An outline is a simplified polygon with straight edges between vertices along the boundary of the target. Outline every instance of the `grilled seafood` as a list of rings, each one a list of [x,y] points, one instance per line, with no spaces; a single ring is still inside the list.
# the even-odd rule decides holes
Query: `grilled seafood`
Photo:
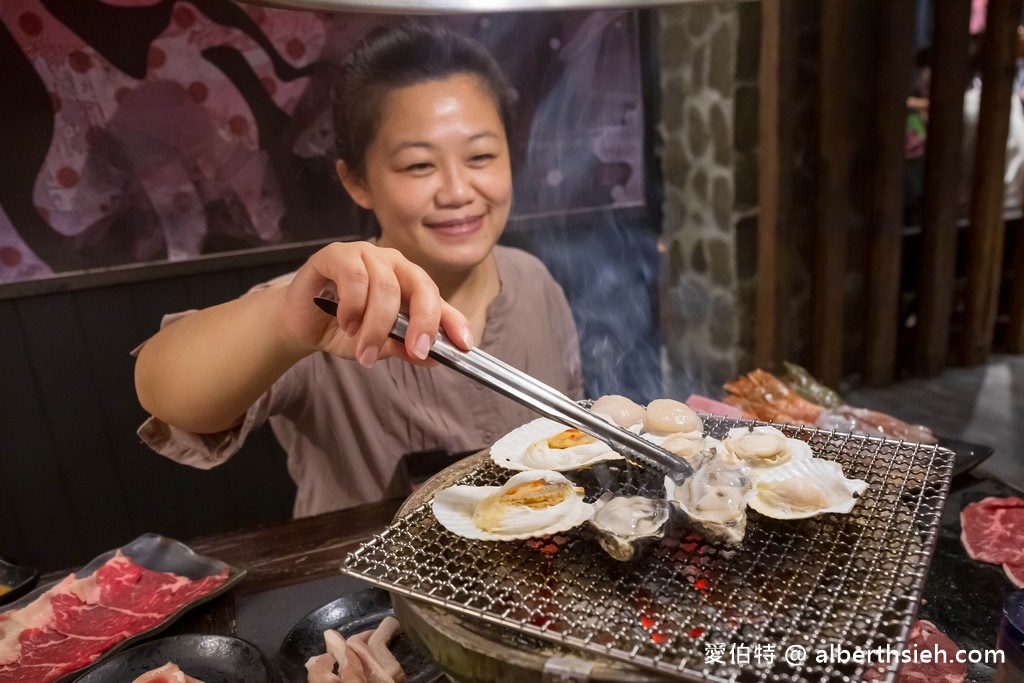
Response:
[[[670,505],[666,500],[635,496],[614,496],[610,493],[605,493],[595,504],[595,512],[589,523],[596,533],[599,544],[613,558],[622,561],[628,561],[637,557],[644,547],[665,537],[670,516]]]
[[[741,409],[758,419],[814,426],[824,408],[803,398],[782,381],[770,373],[757,369],[723,386],[731,394],[725,397],[725,402]]]
[[[582,489],[576,487],[559,472],[540,470],[527,470],[514,475],[502,486],[479,486],[455,485],[438,492],[432,502],[432,510],[439,523],[451,532],[464,537],[480,540],[518,540],[561,532],[582,524],[593,515],[593,505],[584,501]]]

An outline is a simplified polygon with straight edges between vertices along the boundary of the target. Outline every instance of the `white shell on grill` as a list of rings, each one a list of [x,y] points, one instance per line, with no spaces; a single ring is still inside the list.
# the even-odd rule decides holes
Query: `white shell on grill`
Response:
[[[764,515],[778,519],[802,519],[826,513],[849,513],[856,503],[857,497],[867,489],[867,483],[861,480],[846,478],[839,463],[818,458],[795,459],[777,467],[762,471],[758,475],[748,502],[749,507]]]
[[[776,467],[790,461],[812,458],[813,453],[809,445],[801,440],[788,437],[779,429],[769,426],[736,427],[729,430],[728,435],[721,443],[728,461],[757,470]]]
[[[439,523],[453,533],[470,539],[490,541],[502,541],[519,540],[562,532],[584,523],[593,516],[593,505],[585,502],[581,490],[575,488],[570,481],[558,472],[539,470],[531,470],[517,473],[502,486],[481,486],[455,485],[436,493],[432,502],[432,511]],[[505,503],[509,495],[518,489],[535,485],[539,486],[549,483],[560,489],[565,496],[552,499],[547,506],[532,506]],[[481,528],[482,519],[487,518],[489,529]]]
[[[695,465],[695,472],[680,486],[676,487],[670,477],[665,478],[666,498],[684,512],[691,523],[700,529],[709,539],[737,543],[743,540],[746,527],[746,504],[751,482],[742,469],[730,465],[720,452],[713,449],[705,452]]]
[[[571,428],[547,418],[538,418],[513,430],[494,443],[490,449],[490,457],[496,464],[507,469],[522,471],[534,469],[557,471],[566,471],[587,467],[601,461],[623,459],[608,444],[600,440],[564,448],[552,448],[547,441]]]

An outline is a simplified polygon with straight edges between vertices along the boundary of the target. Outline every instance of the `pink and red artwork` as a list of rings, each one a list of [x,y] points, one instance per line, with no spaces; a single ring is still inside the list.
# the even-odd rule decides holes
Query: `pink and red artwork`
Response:
[[[333,133],[328,100],[329,70],[372,27],[394,16],[269,9],[217,0],[6,0],[0,6],[0,55],[6,87],[0,107],[0,283],[129,265],[182,260],[204,255],[360,234],[361,217],[334,177]],[[460,16],[443,20],[489,45],[504,67],[519,96],[518,126],[513,133],[525,152],[517,173],[517,214],[642,203],[643,126],[636,16],[622,11]]]

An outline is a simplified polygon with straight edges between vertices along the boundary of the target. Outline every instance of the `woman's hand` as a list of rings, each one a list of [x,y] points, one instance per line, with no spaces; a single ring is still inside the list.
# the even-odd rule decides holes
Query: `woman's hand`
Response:
[[[281,293],[279,314],[283,333],[299,347],[311,351],[325,351],[344,358],[354,359],[368,367],[379,359],[395,356],[420,365],[431,364],[426,357],[440,328],[454,343],[467,351],[474,345],[466,318],[441,298],[437,287],[424,270],[407,259],[397,250],[379,247],[366,242],[339,243],[329,244],[311,256]],[[338,294],[338,309],[336,317],[328,316],[313,303],[313,297],[320,293],[328,283],[334,283]],[[407,308],[410,322],[404,346],[387,336],[402,308]]]

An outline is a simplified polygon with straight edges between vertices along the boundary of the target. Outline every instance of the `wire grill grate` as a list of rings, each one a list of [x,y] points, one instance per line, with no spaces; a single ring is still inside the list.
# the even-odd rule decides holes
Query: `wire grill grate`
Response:
[[[897,649],[905,643],[920,599],[952,470],[953,452],[940,448],[775,424],[790,435],[807,440],[818,457],[839,461],[848,476],[866,480],[870,485],[850,515],[827,515],[807,520],[778,521],[750,513],[744,543],[734,546],[711,543],[696,535],[667,539],[645,551],[639,560],[623,564],[608,557],[586,529],[524,542],[485,543],[460,538],[440,527],[426,504],[411,511],[349,556],[341,570],[400,594],[557,643],[679,678],[736,682],[789,680],[860,681],[867,665],[853,661],[815,661],[832,646],[853,650]],[[664,495],[651,476],[635,469],[610,469],[622,490]],[[500,485],[512,474],[485,460],[457,483],[477,485]],[[707,416],[705,431],[721,439],[730,427],[749,423]],[[811,654],[805,662],[788,662],[784,654],[790,646],[802,646]],[[873,680],[893,680],[897,662],[894,657],[874,673]],[[591,484],[586,495],[595,498],[601,491]]]

